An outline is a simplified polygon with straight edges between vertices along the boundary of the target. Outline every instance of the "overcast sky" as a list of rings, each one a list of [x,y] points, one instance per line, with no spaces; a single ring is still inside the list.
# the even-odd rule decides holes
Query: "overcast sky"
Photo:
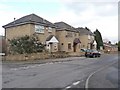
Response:
[[[118,0],[1,0],[0,3],[0,35],[4,35],[4,28],[3,30],[2,26],[8,23],[13,21],[15,17],[17,19],[21,17],[29,14],[34,13],[43,18],[53,23],[56,22],[63,21],[75,27],[88,27],[92,32],[96,30],[97,29],[101,32],[103,39],[107,39],[112,41],[113,43],[117,41],[118,39]]]

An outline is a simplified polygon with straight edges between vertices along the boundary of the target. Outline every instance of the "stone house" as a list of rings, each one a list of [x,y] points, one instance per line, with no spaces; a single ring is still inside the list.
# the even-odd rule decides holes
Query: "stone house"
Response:
[[[10,40],[14,38],[21,37],[27,35],[31,36],[33,35],[37,36],[39,40],[42,44],[46,44],[46,49],[48,49],[48,51],[53,52],[57,52],[58,50],[58,42],[59,42],[56,37],[56,34],[55,25],[48,21],[34,14],[32,14],[24,16],[19,19],[12,21],[14,22],[8,23],[9,24],[3,26],[3,27],[5,30],[6,41],[7,49],[8,51],[9,44],[8,40]]]
[[[79,40],[80,34],[75,28],[64,22],[57,22],[55,23],[54,23],[56,27],[56,35],[59,41],[58,49],[59,51],[70,52],[80,52],[80,50],[81,46],[80,48],[81,43],[80,38]]]
[[[88,49],[96,49],[96,46],[97,44],[94,38],[94,34],[86,27],[84,28],[80,27],[75,29],[80,32],[81,48]]]
[[[64,52],[80,52],[81,47],[82,48],[91,49],[95,49],[96,44],[94,39],[94,35],[89,29],[85,28],[75,28],[72,26],[64,22],[58,22],[54,23],[54,24],[34,14],[29,14],[31,15],[27,15],[20,18],[3,26],[3,27],[5,30],[5,37],[7,50],[9,50],[9,40],[19,37],[25,36],[26,35],[33,36],[37,36],[40,43],[47,45],[46,46],[46,50],[48,50],[50,52],[55,52],[59,51]]]

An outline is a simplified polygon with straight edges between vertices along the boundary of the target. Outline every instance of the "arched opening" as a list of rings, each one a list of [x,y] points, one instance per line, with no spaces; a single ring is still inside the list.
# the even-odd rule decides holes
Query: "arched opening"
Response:
[[[77,50],[77,44],[80,43],[81,43],[79,39],[80,38],[75,38],[73,42],[73,51],[76,52]]]

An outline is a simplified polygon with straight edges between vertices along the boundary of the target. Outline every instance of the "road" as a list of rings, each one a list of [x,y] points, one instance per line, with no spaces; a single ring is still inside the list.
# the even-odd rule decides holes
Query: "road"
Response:
[[[95,73],[89,80],[89,82],[88,87],[91,88],[102,88],[100,87],[105,88],[114,88],[118,87],[118,63],[113,63],[113,64]]]
[[[60,88],[64,90],[66,90],[70,88],[84,88],[86,84],[87,79],[88,80],[88,88],[96,88],[97,85],[100,88],[118,88],[117,81],[118,83],[118,70],[117,66],[118,60],[118,55],[116,54],[104,54],[106,55],[102,55],[100,58],[96,58],[72,57],[68,59],[72,59],[71,60],[63,62],[55,62],[39,64],[13,64],[3,63],[2,68],[2,88]],[[93,72],[97,72],[92,77],[88,78]],[[99,70],[98,72],[95,71]],[[88,79],[89,78],[89,80]]]

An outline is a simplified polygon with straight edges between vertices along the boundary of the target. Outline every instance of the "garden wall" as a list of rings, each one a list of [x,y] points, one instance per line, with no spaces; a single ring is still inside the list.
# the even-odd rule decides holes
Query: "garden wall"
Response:
[[[63,54],[59,53],[61,54],[55,53],[57,54],[52,53],[54,54],[44,53],[33,53],[31,54],[23,54],[13,55],[9,55],[5,56],[4,60],[16,60],[14,61],[19,60],[37,60],[44,59],[55,58],[59,58],[68,57],[68,54],[63,53],[65,54]]]

